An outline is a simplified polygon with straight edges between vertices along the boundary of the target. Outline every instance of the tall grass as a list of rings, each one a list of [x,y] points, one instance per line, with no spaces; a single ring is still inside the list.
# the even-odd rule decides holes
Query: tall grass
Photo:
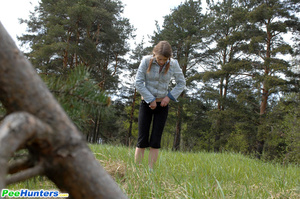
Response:
[[[145,155],[145,159],[141,165],[134,164],[134,148],[118,147],[106,145],[90,145],[96,156],[107,170],[113,176],[120,186],[127,194],[131,198],[214,198],[236,198],[240,199],[245,198],[300,198],[300,168],[292,165],[284,166],[277,164],[266,163],[258,160],[248,158],[240,154],[222,153],[207,153],[203,152],[193,153],[186,153],[161,150],[158,161],[153,172],[149,172],[147,164],[148,151]]]
[[[294,165],[282,166],[284,165],[267,163],[246,157],[240,154],[222,153],[210,153],[202,152],[192,153],[176,152],[164,150],[160,151],[158,162],[156,163],[153,173],[148,170],[148,151],[146,151],[144,160],[141,165],[134,164],[134,148],[123,147],[119,147],[108,145],[90,145],[90,147],[99,161],[112,176],[129,198],[143,199],[152,198],[181,198],[188,198],[199,199],[204,198],[219,199],[239,199],[268,198],[293,199],[300,198],[300,168]],[[10,189],[18,189],[23,188],[34,189],[54,189],[49,181],[41,183],[41,180],[30,180],[29,186],[27,182],[17,185],[10,186]],[[48,187],[45,188],[43,184]]]

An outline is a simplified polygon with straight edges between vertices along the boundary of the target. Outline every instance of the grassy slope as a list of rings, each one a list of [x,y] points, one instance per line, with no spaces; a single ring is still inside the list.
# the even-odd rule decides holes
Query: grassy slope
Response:
[[[161,151],[157,164],[153,173],[149,173],[147,162],[148,153],[145,154],[145,159],[142,165],[136,166],[133,161],[134,155],[134,149],[125,147],[117,147],[105,145],[90,145],[96,155],[97,159],[100,159],[102,164],[115,179],[124,191],[128,194],[129,198],[213,198],[239,198],[300,198],[300,168],[296,166],[290,166],[286,167],[263,162],[245,157],[239,154],[221,153],[217,154],[209,153],[186,153],[167,151]]]
[[[147,164],[148,152],[146,150],[145,159],[142,165],[137,166],[134,162],[134,148],[120,147],[105,145],[90,145],[90,146],[96,157],[130,198],[146,199],[147,198],[196,198],[194,199],[209,198],[213,199],[220,198],[233,198],[240,199],[245,198],[249,199],[258,198],[289,198],[293,199],[300,198],[300,168],[296,166],[285,166],[263,162],[245,157],[239,154],[222,153],[218,154],[208,153],[187,153],[167,151],[162,150],[159,155],[159,159],[153,172],[149,172]],[[8,189],[18,189],[25,188],[34,190],[41,189],[56,189],[53,184],[43,179],[34,179],[11,186]]]

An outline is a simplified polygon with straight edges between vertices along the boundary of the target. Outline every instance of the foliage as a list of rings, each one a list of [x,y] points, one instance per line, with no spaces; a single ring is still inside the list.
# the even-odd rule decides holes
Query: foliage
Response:
[[[201,100],[197,100],[192,98],[187,100],[189,102],[185,102],[184,111],[186,114],[184,118],[183,118],[185,126],[182,133],[182,150],[189,151],[201,151],[199,150],[212,151],[211,144],[211,137],[210,130],[211,124],[208,117],[207,112],[210,108],[210,105]]]
[[[92,78],[88,70],[83,66],[78,66],[73,70],[71,70],[60,76],[53,74],[41,74],[41,76],[47,85],[50,90],[73,121],[82,132],[87,132],[92,121],[92,116],[99,111],[104,109],[105,106],[109,105],[110,100],[104,92],[100,90],[99,86],[95,82]]]
[[[29,44],[31,50],[28,54],[29,58],[33,65],[43,72],[53,72],[58,73],[68,68],[73,68],[79,65],[84,65],[89,68],[94,79],[99,82],[101,88],[107,90],[111,87],[116,85],[118,80],[117,75],[122,67],[123,68],[125,62],[122,57],[129,51],[127,40],[131,37],[132,28],[129,23],[128,19],[121,17],[123,7],[120,1],[102,0],[71,0],[67,1],[47,0],[42,0],[30,16],[30,20],[21,20],[22,23],[26,23],[28,27],[28,33],[19,38],[23,44]]]
[[[282,98],[269,116],[271,121],[268,123],[271,125],[271,129],[268,133],[268,136],[266,144],[266,155],[268,159],[278,159],[282,162],[299,162],[300,158],[300,133],[299,125],[300,119],[299,110],[300,104],[300,97],[299,93],[293,93],[283,98]]]
[[[282,0],[260,1],[249,0],[237,1],[207,1],[208,9],[204,11],[200,1],[187,0],[176,7],[165,17],[161,28],[158,24],[151,38],[151,45],[161,40],[170,41],[175,57],[179,62],[187,81],[187,88],[177,103],[171,102],[168,120],[163,133],[162,144],[164,149],[174,148],[177,134],[177,143],[182,151],[230,151],[249,155],[258,154],[258,157],[281,162],[299,162],[299,112],[298,108],[299,78],[299,15],[294,14],[299,11],[299,2],[294,0]],[[70,116],[88,137],[88,142],[100,142],[120,143],[132,146],[136,143],[138,111],[140,97],[133,86],[134,78],[142,56],[151,54],[152,46],[146,48],[143,40],[126,56],[129,51],[128,41],[131,37],[133,29],[128,20],[121,16],[123,6],[120,1],[84,0],[59,1],[55,0],[42,0],[29,20],[20,20],[28,25],[28,33],[19,38],[25,44],[29,44],[31,50],[27,55]],[[106,107],[107,94],[113,98],[112,106]],[[286,34],[291,38],[292,43],[286,40]],[[170,88],[174,86],[171,81]]]
[[[133,116],[132,120],[133,120],[132,128],[130,145],[135,145],[136,141],[137,143],[138,133],[138,116],[139,112],[138,108],[140,104],[138,99],[133,110]],[[124,111],[126,114],[127,118],[131,118],[128,116],[130,116],[132,109],[132,107],[128,106],[126,106]],[[125,129],[129,129],[130,123],[130,121],[129,120],[125,120],[123,124],[124,128]]]
[[[253,68],[256,72],[254,81],[261,91],[260,93],[261,99],[260,114],[265,114],[268,110],[266,105],[269,97],[280,92],[281,91],[286,90],[287,85],[289,85],[287,78],[293,74],[291,65],[283,59],[278,58],[277,54],[285,55],[292,54],[292,47],[283,39],[282,35],[287,32],[290,27],[289,21],[293,21],[297,19],[294,13],[288,10],[285,3],[279,0],[274,0],[272,1],[261,1],[263,2],[251,1],[250,5],[253,9],[249,12],[248,17],[249,22],[251,22],[251,26],[253,31],[248,48],[248,53],[255,55],[257,65]],[[289,86],[294,86],[294,84]]]
[[[251,87],[247,73],[249,71],[251,63],[246,60],[245,56],[241,55],[241,51],[245,48],[245,42],[249,39],[247,27],[247,9],[241,6],[238,1],[221,1],[223,2],[211,3],[210,6],[210,13],[208,14],[207,27],[205,37],[206,48],[202,54],[203,59],[201,61],[205,66],[203,74],[201,79],[204,83],[203,91],[208,98],[215,101],[217,110],[210,110],[208,113],[211,123],[211,133],[214,139],[213,145],[216,152],[228,145],[227,141],[235,134],[235,124],[241,123],[241,112],[236,108],[237,104],[240,108],[244,108],[242,103],[238,104],[236,100],[239,95],[244,93],[240,91],[244,88]]]

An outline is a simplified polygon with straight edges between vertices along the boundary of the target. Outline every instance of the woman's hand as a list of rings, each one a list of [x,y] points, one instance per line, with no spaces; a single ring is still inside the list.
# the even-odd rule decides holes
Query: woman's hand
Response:
[[[170,99],[167,95],[161,102],[160,106],[163,107],[167,106],[170,101]]]
[[[157,104],[155,100],[154,101],[150,103],[149,107],[153,110],[157,107]]]

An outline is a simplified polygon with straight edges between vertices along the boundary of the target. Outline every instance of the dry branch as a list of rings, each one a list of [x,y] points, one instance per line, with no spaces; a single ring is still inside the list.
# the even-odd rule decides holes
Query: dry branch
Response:
[[[0,167],[2,171],[0,173],[0,189],[2,189],[7,185],[5,181],[8,170],[8,162],[13,153],[19,149],[24,147],[26,145],[31,142],[33,143],[38,137],[38,135],[42,135],[46,134],[51,133],[52,129],[48,125],[43,123],[43,122],[36,118],[32,115],[25,112],[18,112],[8,115],[0,125]],[[21,177],[15,177],[12,179],[24,179],[24,177],[20,178]],[[28,177],[28,173],[26,171],[27,175]]]
[[[29,157],[24,157],[26,158],[22,158],[15,160],[10,164],[9,163],[8,174],[13,174],[18,172],[29,168],[33,166],[34,166],[33,163]]]
[[[8,185],[22,181],[29,179],[36,176],[44,174],[44,168],[42,164],[39,164],[34,167],[17,173],[17,174],[11,176],[6,179],[6,185]]]

